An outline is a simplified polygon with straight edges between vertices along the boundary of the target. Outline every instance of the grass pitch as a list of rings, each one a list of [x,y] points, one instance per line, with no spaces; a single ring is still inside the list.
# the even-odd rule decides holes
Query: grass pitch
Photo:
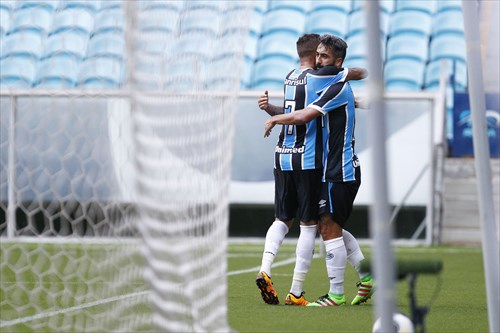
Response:
[[[16,245],[20,251],[6,251],[9,245],[0,243],[0,258],[2,263],[10,263],[0,267],[0,320],[4,322],[21,319],[20,323],[12,326],[0,326],[0,332],[63,332],[71,330],[54,330],[69,321],[78,322],[85,314],[75,312],[73,317],[53,310],[54,306],[63,309],[83,305],[86,312],[95,315],[101,313],[106,304],[93,299],[87,288],[105,288],[102,280],[83,284],[78,279],[84,277],[88,281],[104,262],[103,249],[95,244],[90,248],[74,243],[64,249],[65,257],[58,256],[60,245],[38,245],[34,250],[32,245]],[[263,244],[231,244],[228,250],[228,316],[231,327],[240,332],[371,332],[374,315],[374,300],[359,306],[347,306],[336,308],[321,308],[293,307],[281,305],[268,305],[263,302],[255,284],[255,277],[260,265]],[[427,332],[488,332],[487,304],[481,250],[474,248],[440,247],[415,247],[411,248],[396,248],[397,259],[442,259],[444,268],[439,275],[418,275],[416,292],[418,305],[430,308],[425,321]],[[295,248],[294,244],[284,244],[276,258],[272,273],[273,282],[282,303],[290,288],[294,264]],[[304,285],[307,300],[313,301],[328,291],[328,281],[323,257],[316,257],[313,262]],[[409,316],[408,282],[402,279],[396,283],[396,305],[399,310]],[[73,272],[74,280],[60,284],[57,272],[48,272],[44,267],[48,266],[47,256],[52,262],[61,261],[59,265],[66,272]],[[347,267],[345,279],[345,289],[348,302],[355,296],[357,276],[353,268]],[[69,303],[62,298],[51,298],[44,292],[47,288],[77,295],[74,302]],[[124,294],[147,293],[147,287],[138,279]],[[141,258],[129,258],[129,262],[123,262],[123,267],[140,264]],[[93,262],[82,266],[81,257],[92,258]],[[31,321],[22,320],[45,313],[50,314]],[[371,256],[370,247],[362,249],[367,257]],[[7,267],[26,267],[13,270]],[[6,288],[15,284],[20,288]],[[46,256],[37,255],[41,250]]]

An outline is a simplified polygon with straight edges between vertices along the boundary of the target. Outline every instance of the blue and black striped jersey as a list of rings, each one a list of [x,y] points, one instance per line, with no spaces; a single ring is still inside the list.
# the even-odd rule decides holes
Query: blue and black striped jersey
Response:
[[[355,119],[354,96],[350,85],[342,80],[325,87],[320,80],[308,80],[307,94],[316,94],[316,99],[307,105],[316,109],[323,114],[323,121],[325,125],[323,128],[324,170],[324,179],[333,182],[346,182],[355,180],[355,172],[354,168],[360,164],[354,150],[355,142],[354,132],[355,126]]]
[[[303,125],[283,125],[275,150],[275,168],[283,171],[321,169],[323,168],[323,135],[321,118],[317,118]],[[286,77],[284,81],[284,113],[288,113],[302,109],[307,105],[315,100],[317,95],[313,94],[312,99],[308,95],[307,90],[308,81],[312,78],[316,81],[327,86],[345,78],[347,71],[342,71],[342,68],[326,67],[319,70],[305,69],[304,70],[298,69],[292,70]]]

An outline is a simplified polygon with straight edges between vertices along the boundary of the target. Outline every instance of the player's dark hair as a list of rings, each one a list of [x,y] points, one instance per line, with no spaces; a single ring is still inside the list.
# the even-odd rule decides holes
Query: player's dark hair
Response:
[[[296,43],[298,56],[301,58],[309,56],[315,56],[317,48],[317,47],[320,43],[320,35],[318,34],[305,34],[299,38]]]
[[[335,58],[342,58],[342,60],[344,60],[346,56],[346,50],[348,46],[346,42],[341,38],[337,36],[329,34],[325,34],[320,37],[320,41],[322,45],[323,45],[328,49],[332,50]]]

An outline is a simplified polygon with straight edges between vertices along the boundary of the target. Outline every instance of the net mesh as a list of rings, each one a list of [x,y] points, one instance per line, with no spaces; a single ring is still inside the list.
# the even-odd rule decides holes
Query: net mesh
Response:
[[[121,92],[75,92],[47,94],[28,92],[1,96],[1,144],[0,204],[1,262],[0,329],[8,331],[127,332],[152,331],[193,332],[228,331],[227,310],[226,256],[228,217],[228,196],[234,117],[250,3],[245,1],[140,1],[123,3],[127,51],[124,58],[128,75],[128,86]]]

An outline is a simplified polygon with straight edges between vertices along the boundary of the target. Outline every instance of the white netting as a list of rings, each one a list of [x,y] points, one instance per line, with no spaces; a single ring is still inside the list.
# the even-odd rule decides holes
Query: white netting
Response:
[[[127,51],[123,58],[129,75],[128,85],[123,91],[94,93],[84,91],[52,94],[23,92],[1,95],[0,232],[1,236],[0,329],[7,331],[99,332],[174,331],[228,331],[227,313],[226,254],[228,215],[228,194],[234,115],[247,26],[248,3],[236,1],[123,1]]]

